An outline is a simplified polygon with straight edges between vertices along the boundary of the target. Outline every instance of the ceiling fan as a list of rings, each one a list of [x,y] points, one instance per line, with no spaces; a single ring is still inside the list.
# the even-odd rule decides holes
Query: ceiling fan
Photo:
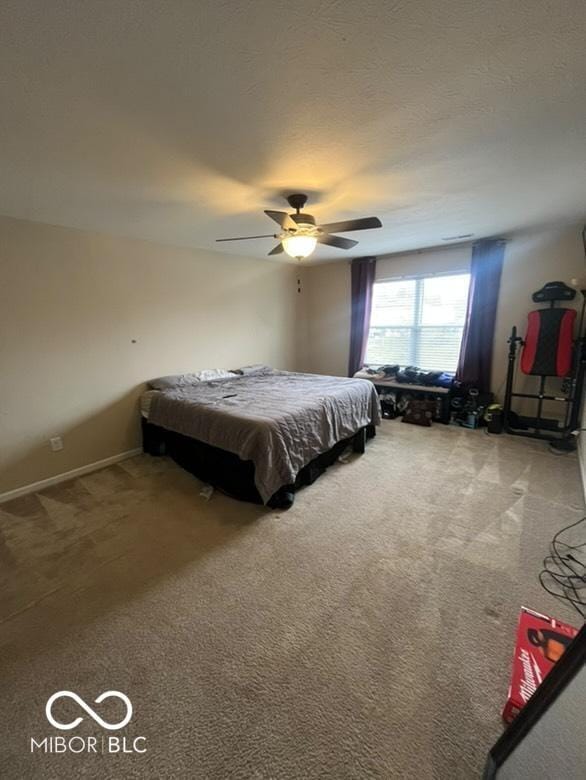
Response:
[[[217,239],[218,242],[247,240],[265,238],[275,238],[280,241],[267,255],[276,255],[285,252],[289,255],[300,260],[309,256],[319,243],[341,249],[347,250],[357,245],[357,241],[334,235],[332,233],[362,230],[382,227],[381,221],[376,217],[368,217],[320,225],[316,225],[315,219],[312,215],[301,211],[307,201],[307,196],[303,194],[292,194],[287,197],[288,204],[297,211],[293,214],[266,209],[264,213],[276,222],[281,227],[281,232],[274,234]]]

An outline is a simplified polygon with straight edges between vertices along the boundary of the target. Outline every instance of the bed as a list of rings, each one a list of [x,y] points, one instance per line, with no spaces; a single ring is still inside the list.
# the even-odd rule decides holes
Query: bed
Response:
[[[147,391],[141,398],[143,450],[152,455],[167,454],[188,471],[235,498],[282,508],[293,505],[295,489],[312,482],[349,446],[363,453],[366,440],[372,437],[381,418],[379,400],[375,389],[369,381],[264,369],[246,374],[232,374],[208,381],[168,380],[163,389]]]

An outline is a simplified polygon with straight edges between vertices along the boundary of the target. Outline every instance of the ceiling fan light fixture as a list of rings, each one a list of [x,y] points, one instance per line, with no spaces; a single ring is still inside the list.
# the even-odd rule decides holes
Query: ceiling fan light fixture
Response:
[[[312,254],[316,247],[317,243],[317,237],[306,235],[293,235],[282,238],[282,244],[285,251],[289,256],[299,259],[303,259]]]
[[[373,229],[383,227],[379,217],[367,217],[317,225],[314,215],[301,211],[307,200],[307,196],[300,193],[295,193],[287,196],[288,203],[297,213],[289,214],[285,212],[265,209],[264,214],[280,226],[279,234],[246,236],[216,239],[216,241],[239,241],[262,238],[277,238],[280,242],[268,252],[269,257],[285,252],[290,256],[299,260],[306,258],[313,253],[318,243],[344,250],[349,250],[356,246],[358,241],[334,235],[334,233]]]

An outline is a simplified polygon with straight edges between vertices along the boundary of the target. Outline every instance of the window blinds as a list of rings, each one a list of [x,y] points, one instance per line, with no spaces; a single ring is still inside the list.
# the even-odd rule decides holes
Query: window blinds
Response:
[[[420,277],[378,282],[374,284],[372,313],[365,361],[370,365],[397,364],[402,366],[411,365],[427,370],[456,371],[467,305],[469,274]]]

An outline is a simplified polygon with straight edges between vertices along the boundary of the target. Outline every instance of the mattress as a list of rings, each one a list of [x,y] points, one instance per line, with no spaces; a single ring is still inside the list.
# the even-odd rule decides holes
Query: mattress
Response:
[[[351,437],[364,427],[380,424],[380,407],[377,393],[372,383],[363,380],[275,371],[262,374],[198,383],[188,387],[179,387],[150,394],[148,416],[149,422],[164,429],[184,435],[235,454],[243,461],[252,461],[255,468],[255,484],[264,503],[282,486],[294,483],[299,471],[317,456],[328,451],[338,442]]]
[[[139,405],[140,413],[142,417],[148,420],[149,418],[150,411],[153,397],[157,395],[161,391],[155,390],[147,390],[142,394],[140,398]]]

